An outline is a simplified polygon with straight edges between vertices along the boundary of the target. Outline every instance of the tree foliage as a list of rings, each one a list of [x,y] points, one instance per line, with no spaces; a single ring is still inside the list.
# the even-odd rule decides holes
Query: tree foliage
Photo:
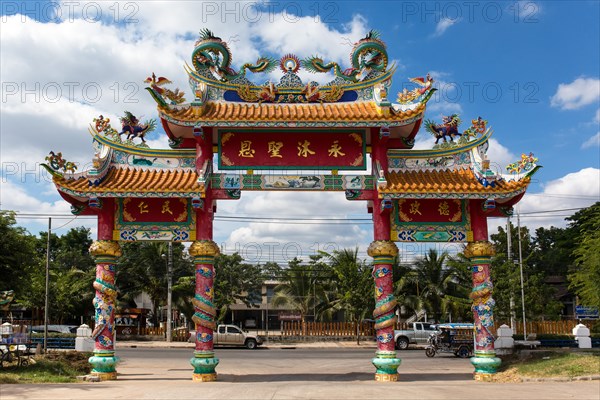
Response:
[[[567,220],[571,221],[569,228],[577,239],[575,248],[573,254],[575,257],[575,265],[572,271],[569,275],[570,283],[570,287],[575,290],[580,298],[580,302],[587,306],[593,306],[600,307],[600,202],[598,202],[586,209],[579,211]]]
[[[303,265],[299,259],[295,258],[288,263],[288,267],[283,269],[280,280],[281,282],[275,289],[275,294],[273,298],[273,306],[285,306],[300,313],[302,321],[305,321],[307,315],[313,315],[317,314],[317,306],[320,305],[320,311],[323,312],[323,303],[328,303],[327,286],[322,278],[323,265],[320,261],[321,255],[311,256],[311,262],[307,265]]]
[[[260,300],[260,290],[262,282],[261,270],[259,266],[243,263],[243,259],[237,252],[231,255],[221,254],[215,258],[214,302],[218,313],[217,320],[222,322],[230,308],[230,306],[239,301],[250,307]]]
[[[492,258],[491,269],[491,275],[494,286],[493,296],[496,303],[494,311],[497,320],[509,321],[512,313],[519,320],[522,315],[522,301],[525,305],[527,319],[557,318],[561,312],[562,304],[553,297],[555,290],[545,282],[547,276],[551,275],[560,268],[545,265],[545,261],[548,257],[543,251],[549,252],[548,247],[552,247],[551,237],[557,237],[557,232],[553,230],[537,230],[543,234],[539,241],[531,237],[528,227],[521,227],[521,247],[523,270],[523,284],[524,300],[521,291],[521,283],[519,261],[519,228],[510,223],[510,234],[512,246],[510,259],[508,255],[507,232],[503,226],[499,227],[497,233],[491,235],[491,240],[496,249],[496,255]],[[511,309],[511,297],[513,305]]]
[[[372,266],[366,263],[366,261],[358,259],[358,247],[353,250],[349,249],[336,250],[330,254],[328,253],[323,253],[329,262],[330,267],[335,281],[335,291],[337,295],[335,302],[336,308],[344,311],[351,321],[359,321],[365,318],[365,316],[373,310],[375,303],[374,295],[373,291],[374,287],[372,273]]]
[[[470,305],[468,298],[468,279],[460,259],[451,259],[447,252],[438,253],[437,249],[430,249],[426,255],[416,260],[413,266],[407,274],[398,281],[396,291],[401,292],[408,290],[412,296],[404,298],[414,306],[424,308],[437,322],[442,321],[448,313],[458,316],[462,316]]]
[[[167,268],[168,242],[130,242],[122,245],[123,256],[119,259],[116,272],[117,278],[116,282],[119,290],[119,305],[126,307],[135,306],[134,298],[143,292],[148,295],[152,303],[152,317],[154,324],[158,323],[158,309],[167,303]],[[193,275],[193,266],[182,243],[173,243],[173,269],[172,282],[176,283],[183,277]]]

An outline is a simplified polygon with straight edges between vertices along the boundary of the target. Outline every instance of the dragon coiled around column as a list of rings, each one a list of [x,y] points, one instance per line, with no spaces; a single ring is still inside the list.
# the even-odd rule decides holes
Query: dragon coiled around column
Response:
[[[374,328],[377,330],[386,328],[395,325],[397,318],[394,312],[397,305],[397,301],[393,295],[389,295],[376,302],[376,306],[373,312],[373,316],[376,322]]]
[[[490,329],[494,326],[493,313],[495,302],[492,297],[493,285],[489,277],[481,276],[484,274],[476,274],[475,281],[476,284],[473,288],[470,296],[473,301],[472,310],[479,318],[479,324],[476,324],[476,331],[485,331],[483,337],[478,337],[478,344],[483,347],[488,346],[493,335]]]
[[[192,318],[193,322],[198,325],[202,326],[209,329],[216,330],[216,324],[214,321],[216,314],[216,310],[212,302],[208,299],[196,294],[192,301],[195,308],[195,312]]]
[[[205,29],[201,29],[199,38],[195,44],[195,48],[192,54],[192,61],[196,70],[209,69],[212,74],[224,82],[231,81],[246,75],[246,69],[254,73],[265,72],[269,72],[277,67],[278,61],[269,57],[259,57],[255,64],[249,63],[244,63],[237,73],[231,66],[232,62],[231,52],[226,42],[220,38],[215,36],[212,31]]]
[[[112,334],[113,329],[110,318],[114,307],[114,302],[117,296],[117,290],[111,283],[105,282],[110,278],[109,273],[112,266],[107,264],[103,266],[104,269],[109,268],[108,272],[103,271],[102,276],[98,278],[94,281],[93,286],[100,295],[96,294],[93,303],[96,315],[96,326],[92,334],[93,339],[96,339],[104,329],[106,327],[108,327],[108,333]],[[112,340],[108,337],[100,338],[101,343],[106,346],[111,344]]]
[[[357,82],[362,71],[367,68],[382,72],[386,70],[388,63],[388,56],[384,42],[379,39],[379,33],[372,29],[364,38],[355,43],[350,56],[350,60],[352,67],[342,72],[341,67],[335,62],[324,63],[323,59],[317,56],[310,57],[302,60],[301,64],[306,70],[317,73],[323,73],[328,72],[333,69],[335,76],[351,82]]]

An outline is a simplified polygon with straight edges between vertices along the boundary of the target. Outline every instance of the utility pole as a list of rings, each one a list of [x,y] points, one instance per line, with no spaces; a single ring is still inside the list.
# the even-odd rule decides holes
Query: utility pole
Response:
[[[510,216],[507,216],[507,226],[506,230],[507,234],[507,258],[509,263],[512,271],[512,267],[514,267],[514,263],[512,257],[512,234],[511,229]],[[510,326],[514,333],[516,322],[515,308],[513,291],[511,289],[509,302],[510,310]]]
[[[167,288],[168,292],[167,297],[167,326],[166,328],[167,342],[172,342],[172,275],[173,259],[173,255],[172,242],[168,242],[168,251],[167,274]]]
[[[51,226],[51,218],[49,218],[48,221],[47,247],[46,259],[45,278],[45,296],[44,319],[44,343],[43,347],[44,353],[47,353],[48,327],[48,319],[49,297],[49,275],[50,253],[50,248]]]
[[[525,304],[524,293],[523,265],[522,260],[522,252],[520,218],[520,214],[518,210],[517,214],[518,228],[519,252],[519,256],[520,276],[521,284],[522,306],[523,330],[523,338],[525,341],[527,336],[526,327]]]

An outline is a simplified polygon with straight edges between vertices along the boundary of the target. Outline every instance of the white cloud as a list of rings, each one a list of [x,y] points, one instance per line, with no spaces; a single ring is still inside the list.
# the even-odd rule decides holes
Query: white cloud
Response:
[[[342,219],[349,217],[354,218],[369,219],[365,203],[348,201],[342,193],[320,192],[244,192],[240,202],[220,202],[217,217],[230,214],[267,218],[287,218],[281,221],[264,223],[258,222],[235,223],[219,220],[215,227],[215,238],[223,247],[227,254],[236,251],[254,262],[264,262],[274,260],[280,262],[284,262],[297,256],[305,259],[319,250],[330,251],[336,249],[360,247],[361,255],[366,256],[365,251],[372,239],[372,228],[368,221],[364,224],[352,224],[342,221],[314,221],[315,218]]]
[[[458,18],[453,19],[445,17],[443,17],[437,23],[435,31],[432,36],[434,37],[438,37],[444,34],[447,29],[453,25],[459,22]]]
[[[596,112],[594,119],[594,121],[596,124],[600,124],[600,107]]]
[[[441,116],[446,115],[457,113],[458,114],[462,113],[463,110],[461,105],[457,103],[453,103],[442,100],[436,101],[434,97],[434,99],[428,103],[427,110],[431,112],[436,113],[436,118],[441,118]]]
[[[57,196],[55,201],[43,201],[39,199],[39,192],[32,194],[28,193],[23,185],[16,184],[9,180],[4,179],[0,182],[1,188],[0,209],[14,211],[20,214],[36,214],[49,215],[47,214],[71,215],[70,209],[70,205]],[[78,226],[83,226],[92,230],[92,236],[97,230],[97,224],[95,219],[91,218],[79,218],[73,215],[72,218],[54,218],[52,224],[53,232],[61,235],[71,228]],[[46,231],[48,226],[48,217],[32,218],[21,218],[17,217],[19,225],[26,226],[30,233],[35,234],[41,231]]]
[[[581,145],[581,148],[584,149],[596,147],[600,147],[600,132],[598,132],[587,140]]]
[[[498,173],[505,173],[505,167],[509,164],[517,160],[518,157],[494,138],[490,138],[489,143],[489,148],[487,154],[490,161],[491,168],[494,169]]]
[[[434,86],[437,90],[427,104],[427,111],[431,113],[435,113],[437,114],[433,117],[440,120],[443,115],[448,115],[456,113],[459,114],[463,111],[462,106],[457,102],[460,98],[460,92],[457,91],[458,85],[454,82],[447,80],[451,77],[451,73],[443,71],[430,71],[430,75],[434,80]]]
[[[600,99],[600,79],[596,78],[586,78],[580,77],[569,83],[560,83],[556,92],[551,99],[551,105],[566,110],[574,110],[596,102]]]
[[[600,169],[596,168],[584,168],[579,171],[568,174],[558,179],[550,181],[543,185],[544,190],[540,193],[527,193],[519,204],[524,223],[532,229],[539,227],[548,227],[553,226],[562,227],[566,226],[565,218],[565,214],[570,215],[576,211],[570,211],[554,213],[533,214],[529,217],[527,213],[552,210],[559,210],[583,207],[587,207],[600,200]]]

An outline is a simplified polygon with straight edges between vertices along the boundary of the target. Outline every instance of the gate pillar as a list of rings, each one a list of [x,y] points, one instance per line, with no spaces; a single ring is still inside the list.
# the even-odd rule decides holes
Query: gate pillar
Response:
[[[394,337],[394,329],[397,318],[395,311],[397,302],[393,294],[393,258],[398,255],[398,249],[394,242],[387,240],[375,240],[370,245],[367,251],[368,255],[374,258],[373,274],[375,285],[375,293],[376,305],[373,314],[376,322],[375,325],[378,348],[376,352],[376,357],[371,360],[376,369],[375,381],[398,381],[398,375],[397,370],[401,362],[396,356]]]
[[[122,252],[118,242],[110,240],[99,240],[93,242],[89,250],[96,263],[96,278],[93,285],[96,291],[93,303],[95,310],[95,328],[92,334],[95,344],[94,355],[88,359],[93,368],[91,374],[97,376],[102,380],[113,380],[117,379],[116,365],[119,357],[115,357],[114,340],[116,332],[114,327],[115,311],[115,302],[117,294],[115,286],[115,266],[117,258],[121,256]]]
[[[495,254],[493,246],[489,241],[479,241],[469,243],[464,251],[464,255],[470,259],[471,265],[473,288],[470,296],[473,302],[472,308],[474,317],[475,333],[476,337],[475,342],[475,355],[470,359],[475,368],[474,375],[474,380],[486,381],[490,381],[500,365],[501,361],[496,355],[494,348],[494,337],[491,331],[494,325],[493,310],[495,303],[492,297],[493,286],[491,281],[490,272],[490,263],[491,257]]]
[[[188,252],[192,255],[195,268],[195,295],[193,301],[195,312],[192,318],[195,324],[196,330],[194,357],[189,361],[194,368],[193,380],[201,382],[215,381],[217,377],[215,369],[220,361],[214,357],[213,342],[213,336],[215,328],[215,320],[216,312],[213,302],[214,291],[213,287],[214,277],[214,258],[220,253],[219,248],[213,240],[201,240],[193,242]]]

